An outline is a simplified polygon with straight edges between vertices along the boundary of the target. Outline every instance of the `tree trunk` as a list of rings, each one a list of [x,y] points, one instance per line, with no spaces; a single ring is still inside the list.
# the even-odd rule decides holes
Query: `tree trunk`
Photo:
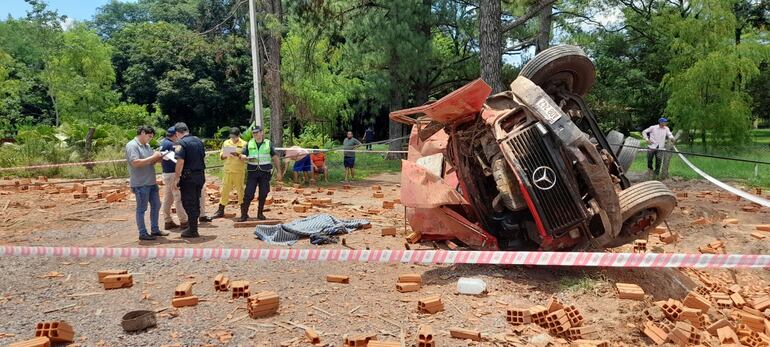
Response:
[[[281,48],[282,37],[280,32],[269,32],[266,39],[267,60],[265,64],[266,74],[266,81],[270,106],[270,139],[272,144],[276,147],[283,147],[283,95],[280,70],[281,62],[280,52]],[[282,23],[282,9],[281,0],[270,0],[265,2],[266,8],[269,13],[276,17],[277,20]]]
[[[539,15],[539,30],[536,42],[536,54],[546,49],[550,46],[550,41],[552,26],[552,15],[553,5],[549,4],[542,9]]]
[[[393,88],[391,95],[390,106],[390,111],[396,111],[404,108],[403,95],[400,88]],[[404,124],[389,119],[389,139],[392,140],[405,136],[405,128]],[[391,151],[399,151],[403,149],[404,140],[399,140],[397,141],[390,141],[388,149]],[[386,159],[399,159],[405,157],[401,154],[389,153],[386,157]]]
[[[500,0],[479,0],[479,7],[480,52],[481,78],[492,87],[494,93],[502,92],[505,88],[502,79],[502,55],[501,22],[501,7]]]
[[[432,27],[431,12],[432,0],[422,0],[421,16],[418,25],[417,32],[421,34],[424,45],[422,48],[424,56],[431,56]],[[419,72],[419,75],[416,80],[417,81],[414,92],[414,106],[419,106],[425,104],[428,100],[430,92],[430,69],[424,69]]]
[[[93,156],[92,155],[92,142],[95,131],[95,127],[89,127],[85,140],[85,146],[84,150],[85,154],[85,161],[91,161]],[[89,173],[92,173],[94,165],[92,164],[86,164],[85,166]]]

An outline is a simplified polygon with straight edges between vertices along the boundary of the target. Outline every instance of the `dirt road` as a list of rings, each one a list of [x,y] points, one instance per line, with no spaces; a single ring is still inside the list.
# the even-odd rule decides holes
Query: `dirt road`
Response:
[[[341,346],[344,336],[373,332],[381,340],[399,341],[403,336],[406,346],[416,345],[417,326],[428,324],[437,332],[438,346],[495,345],[540,345],[564,343],[533,324],[513,328],[505,319],[506,308],[545,305],[551,296],[580,310],[588,325],[597,328],[598,338],[609,340],[614,345],[652,345],[652,341],[641,333],[642,310],[656,300],[681,299],[701,282],[692,271],[662,270],[532,268],[464,265],[448,266],[331,263],[133,260],[44,258],[1,258],[0,311],[0,345],[31,338],[37,322],[63,320],[72,324],[76,333],[75,342],[83,346],[158,346],[163,345],[298,346],[307,345],[301,326],[315,327],[325,345]],[[254,237],[252,228],[233,228],[233,219],[218,219],[201,229],[202,238],[193,241],[181,239],[177,232],[155,242],[137,242],[131,193],[119,202],[107,203],[103,197],[125,188],[125,181],[96,182],[86,183],[88,198],[74,198],[74,192],[51,193],[55,186],[20,190],[12,181],[5,181],[0,190],[0,243],[19,245],[137,246],[148,247],[268,247]],[[368,218],[374,227],[345,235],[346,244],[357,249],[403,249],[406,232],[402,205],[383,210],[382,201],[399,198],[397,175],[381,175],[344,189],[341,185],[302,188],[302,193],[289,186],[270,194],[273,201],[267,216],[288,221],[315,213],[329,213],[340,218]],[[756,224],[770,224],[768,209],[747,207],[749,203],[722,196],[706,183],[673,181],[668,183],[678,193],[687,193],[668,222],[671,231],[680,234],[680,240],[669,245],[652,236],[647,247],[651,252],[694,252],[713,241],[722,240],[728,253],[767,254],[770,249],[770,232],[764,240],[750,236]],[[214,291],[213,280],[218,273],[250,282],[252,291],[275,291],[281,299],[279,314],[255,320],[247,316],[245,299],[232,299],[229,293]],[[768,271],[711,271],[703,275],[727,283],[737,280],[747,294],[767,290]],[[158,326],[141,333],[127,334],[119,327],[122,314],[135,309],[158,310]],[[111,268],[126,269],[134,275],[133,287],[106,291],[97,281],[96,271]],[[195,281],[193,292],[202,299],[196,307],[169,308],[176,285],[186,281]],[[472,296],[456,294],[456,281],[461,277],[477,277],[487,282],[487,294]],[[394,288],[398,274],[421,272],[424,286],[417,292],[400,293]],[[639,284],[647,294],[645,301],[618,300],[613,284],[620,282]],[[293,211],[291,202],[315,198],[331,198],[334,205],[301,214]],[[435,314],[418,313],[417,300],[440,294],[446,309]],[[470,342],[448,337],[451,326],[477,330],[484,334],[484,342]],[[350,284],[327,283],[324,277],[329,274],[350,275]],[[313,246],[303,239],[293,247],[343,248],[338,244]],[[397,227],[397,237],[380,236],[382,227]],[[381,186],[385,198],[372,198],[374,185]],[[412,249],[433,249],[434,244],[411,245]],[[727,218],[738,218],[737,224],[722,225]]]

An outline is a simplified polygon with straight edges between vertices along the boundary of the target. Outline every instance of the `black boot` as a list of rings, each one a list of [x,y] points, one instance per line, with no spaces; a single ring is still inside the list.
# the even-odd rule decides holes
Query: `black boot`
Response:
[[[183,231],[182,230],[181,237],[184,238],[195,238],[200,236],[198,233],[198,223],[197,219],[190,219],[189,222],[189,227]]]
[[[225,206],[220,204],[217,211],[211,218],[211,219],[215,219],[224,217]]]
[[[260,199],[258,202],[258,214],[257,219],[260,220],[264,220],[268,219],[264,216],[263,212],[265,203],[265,199]]]
[[[237,220],[240,222],[244,222],[248,220],[249,216],[248,217],[248,212],[250,204],[246,202],[245,202],[240,205],[241,209],[241,217]]]

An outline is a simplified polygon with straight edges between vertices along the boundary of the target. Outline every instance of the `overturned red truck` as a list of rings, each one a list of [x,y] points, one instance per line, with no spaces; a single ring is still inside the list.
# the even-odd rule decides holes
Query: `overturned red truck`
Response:
[[[648,181],[632,185],[624,173],[633,161],[639,141],[614,131],[605,136],[583,98],[594,83],[595,71],[593,64],[580,47],[563,45],[545,50],[528,62],[507,91],[490,96],[491,88],[479,78],[437,101],[418,107],[392,112],[389,118],[412,126],[407,159],[402,165],[401,200],[406,208],[406,216],[413,229],[421,234],[422,240],[458,240],[473,248],[491,250],[583,250],[616,247],[644,237],[671,213],[676,204],[676,196],[660,181]]]

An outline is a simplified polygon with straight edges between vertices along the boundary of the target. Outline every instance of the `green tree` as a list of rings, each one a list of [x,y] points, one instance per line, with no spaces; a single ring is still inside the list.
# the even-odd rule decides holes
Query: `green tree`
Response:
[[[78,24],[63,34],[63,46],[48,58],[43,74],[43,78],[47,85],[49,94],[54,103],[54,108],[57,113],[57,125],[61,114],[61,119],[68,121],[86,121],[93,122],[95,118],[102,114],[116,102],[117,96],[111,89],[115,79],[115,73],[111,62],[112,50],[110,46],[102,41],[95,32],[88,29],[83,24]]]

